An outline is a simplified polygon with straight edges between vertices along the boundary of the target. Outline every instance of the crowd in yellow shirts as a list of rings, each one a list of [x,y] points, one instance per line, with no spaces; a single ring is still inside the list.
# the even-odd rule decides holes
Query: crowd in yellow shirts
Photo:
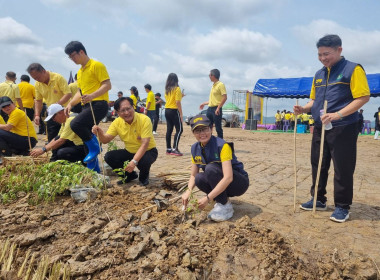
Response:
[[[309,129],[311,128],[309,127],[314,125],[314,121],[313,117],[309,114],[303,113],[304,114],[297,115],[297,122],[296,122],[294,113],[290,111],[288,111],[284,109],[283,111],[277,110],[276,114],[275,115],[276,129],[279,130],[294,130],[294,128],[296,124],[302,124],[306,125],[308,131]]]

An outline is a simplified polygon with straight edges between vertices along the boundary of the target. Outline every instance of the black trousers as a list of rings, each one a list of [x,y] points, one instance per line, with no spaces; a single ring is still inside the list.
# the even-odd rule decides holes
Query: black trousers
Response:
[[[38,133],[41,134],[45,133],[46,127],[45,122],[43,120],[47,115],[47,107],[45,103],[43,103],[42,108],[40,115],[40,122],[39,129]]]
[[[0,155],[9,156],[13,155],[12,154],[12,153],[19,154],[24,154],[24,155],[28,154],[29,150],[29,146],[28,137],[26,136],[21,136],[17,134],[7,131],[0,129]],[[35,138],[31,137],[30,139],[32,148],[36,145],[37,141]]]
[[[358,123],[354,123],[344,126],[334,127],[330,130],[325,131],[324,148],[322,161],[320,178],[318,186],[317,199],[318,200],[324,203],[327,201],[326,194],[326,189],[331,159],[333,161],[334,169],[334,204],[345,209],[349,209],[353,198],[353,177],[356,164],[357,142],[358,133],[357,132]],[[316,179],[318,167],[321,139],[321,127],[314,126],[311,150],[312,180],[311,195],[314,196],[314,188],[316,184]]]
[[[172,148],[171,143],[171,138],[174,126],[176,128],[176,132],[174,136],[173,143],[173,147],[174,149],[178,149],[179,142],[181,135],[183,131],[183,126],[181,121],[180,120],[180,114],[178,110],[179,109],[174,109],[166,108],[165,110],[165,114],[167,126],[166,139],[166,143],[167,149],[171,149]]]
[[[153,131],[157,131],[157,128],[159,120],[159,108],[157,111],[157,108],[155,112],[156,114],[156,115],[154,119],[153,126]]]
[[[34,117],[34,108],[25,108],[27,116],[28,116],[31,121],[33,121]]]
[[[89,102],[82,107],[82,111],[71,121],[70,125],[72,130],[81,138],[84,143],[90,140],[92,136],[91,130],[94,125],[93,114],[92,116],[91,108]],[[108,105],[106,101],[92,101],[92,106],[95,118],[96,125],[107,115],[108,109]]]
[[[207,194],[211,192],[222,179],[223,175],[222,165],[215,163],[206,164],[205,171],[197,174],[195,178],[195,184],[199,189]],[[223,205],[227,203],[229,197],[239,196],[243,194],[247,191],[249,184],[249,178],[243,175],[237,171],[233,169],[233,180],[227,188],[213,200],[217,202],[223,204]]]
[[[50,119],[50,120],[46,122],[48,136],[48,140],[49,142],[55,138],[58,134],[60,130],[61,126],[62,125],[56,122],[52,120],[54,119]]]
[[[70,162],[75,162],[82,161],[86,155],[86,151],[84,145],[80,145],[76,146],[72,141],[66,141],[62,146],[57,149],[56,150],[56,160],[66,160]]]
[[[208,107],[206,116],[210,119],[211,125],[214,124],[215,124],[215,128],[217,133],[217,135],[219,138],[223,138],[222,119],[222,108],[219,109],[219,115],[216,115],[215,112],[217,108],[217,106],[214,107]]]
[[[118,150],[110,151],[105,154],[105,160],[112,169],[123,168],[124,162],[132,160],[135,154],[129,152],[125,149],[120,149]],[[145,153],[138,163],[137,168],[140,170],[139,179],[141,182],[148,178],[149,178],[149,174],[151,166],[156,160],[158,155],[158,152],[156,148],[152,148],[152,149],[145,152]]]

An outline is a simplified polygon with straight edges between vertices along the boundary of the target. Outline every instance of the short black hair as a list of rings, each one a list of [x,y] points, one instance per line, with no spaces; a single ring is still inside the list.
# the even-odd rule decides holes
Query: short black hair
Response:
[[[16,77],[16,73],[12,71],[8,71],[6,74],[7,77],[11,79],[15,79]]]
[[[333,34],[328,34],[321,38],[320,38],[316,44],[317,48],[322,47],[326,47],[337,48],[342,46],[342,42],[341,38],[337,35]]]
[[[149,90],[151,90],[151,88],[152,88],[150,84],[147,84],[143,87]]]
[[[210,72],[211,75],[215,77],[215,78],[219,80],[220,76],[220,71],[217,69],[212,69]]]
[[[73,54],[71,53],[75,52],[79,53],[80,50],[83,50],[86,55],[87,55],[86,49],[85,48],[81,42],[77,41],[70,41],[66,46],[64,52],[68,55]]]
[[[161,94],[159,92],[154,95],[156,96],[161,97]]]
[[[26,70],[30,75],[31,70],[32,71],[42,72],[46,69],[39,63],[33,63],[31,64],[30,64]]]
[[[132,107],[133,107],[133,100],[129,97],[121,97],[121,98],[116,100],[114,104],[114,109],[117,111],[119,111],[121,102],[125,101],[126,99],[129,102]]]
[[[28,75],[24,74],[22,76],[21,74],[20,80],[25,81],[29,83],[30,81],[30,77]]]

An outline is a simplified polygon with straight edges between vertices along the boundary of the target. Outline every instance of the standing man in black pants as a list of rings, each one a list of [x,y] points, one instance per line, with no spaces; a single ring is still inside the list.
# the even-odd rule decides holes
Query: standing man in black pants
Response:
[[[70,125],[75,134],[79,136],[88,148],[89,152],[83,161],[87,163],[97,160],[97,156],[100,152],[100,147],[96,136],[92,134],[91,130],[94,123],[92,112],[95,118],[95,123],[98,124],[107,114],[109,97],[108,92],[111,88],[111,82],[106,67],[102,63],[89,58],[85,48],[81,42],[75,41],[71,41],[65,48],[65,52],[74,63],[82,65],[77,74],[78,84],[78,90],[76,94],[65,109],[66,116],[69,116],[71,108],[80,102],[84,105],[80,114],[72,121]]]
[[[161,99],[161,95],[160,93],[156,93],[155,96],[156,105],[155,110],[156,116],[154,120],[153,127],[153,134],[156,135],[157,133],[157,128],[160,116],[160,110],[162,106],[163,100]]]
[[[227,99],[227,94],[225,86],[222,82],[219,81],[220,76],[220,72],[217,68],[210,71],[209,77],[213,84],[210,92],[209,101],[203,102],[200,106],[200,110],[203,110],[204,106],[208,104],[207,115],[208,119],[211,121],[211,125],[215,124],[216,131],[219,138],[223,138],[222,119],[222,108]]]
[[[311,195],[313,196],[315,185],[318,188],[316,210],[326,210],[326,187],[331,159],[334,165],[334,199],[335,209],[330,218],[336,222],[345,222],[349,217],[349,211],[353,196],[353,178],[356,162],[356,157],[358,130],[358,110],[369,101],[370,93],[365,71],[361,65],[347,60],[342,56],[342,41],[338,35],[325,35],[317,43],[319,61],[325,66],[315,74],[310,95],[311,101],[304,106],[294,106],[294,111],[297,115],[311,111],[315,123],[312,141],[311,153],[312,177]],[[316,182],[321,142],[322,123],[327,124],[332,122],[332,129],[325,131],[324,148],[321,168],[320,181]],[[313,205],[313,199],[299,206],[304,210],[313,210]],[[325,100],[328,100],[327,113],[320,117],[320,112],[323,108]]]

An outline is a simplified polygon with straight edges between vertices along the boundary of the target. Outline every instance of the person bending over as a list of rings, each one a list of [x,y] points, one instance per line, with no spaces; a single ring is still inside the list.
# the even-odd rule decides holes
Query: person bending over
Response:
[[[233,215],[234,211],[231,203],[229,197],[239,196],[243,194],[247,191],[249,184],[248,174],[244,169],[243,163],[239,162],[235,155],[231,144],[218,137],[212,136],[212,125],[209,119],[203,115],[193,117],[190,123],[192,131],[197,141],[191,148],[192,160],[191,175],[188,184],[188,189],[182,196],[182,203],[186,208],[192,191],[196,185],[202,191],[207,195],[198,200],[198,206],[201,210],[214,199],[216,203],[208,215],[208,218],[215,221],[224,221],[230,219]],[[199,172],[201,168],[204,172]]]
[[[36,148],[31,151],[31,156],[36,157],[40,156],[48,151],[53,150],[56,155],[54,158],[56,160],[66,160],[70,162],[75,162],[82,161],[86,154],[85,148],[83,142],[80,137],[73,132],[70,126],[71,121],[76,117],[71,115],[68,119],[64,112],[64,108],[59,104],[52,104],[48,109],[48,115],[46,119],[49,120],[51,119],[57,123],[61,124],[61,128],[57,136],[50,142],[45,146],[41,148]],[[100,173],[100,169],[96,158],[94,161],[87,163],[87,167],[96,171]]]
[[[125,168],[125,173],[122,180],[118,181],[118,184],[127,183],[139,177],[140,184],[144,186],[149,184],[149,174],[151,166],[157,159],[158,153],[152,131],[152,124],[149,118],[143,114],[136,113],[133,107],[133,100],[128,97],[122,97],[115,102],[114,107],[117,112],[119,117],[112,122],[106,134],[99,126],[94,125],[92,129],[93,134],[98,133],[100,141],[104,144],[109,143],[118,135],[125,144],[125,149],[121,149],[110,151],[105,154],[105,160],[112,169],[124,168],[124,162],[129,161],[128,165]],[[136,166],[140,171],[139,175],[134,171]]]

